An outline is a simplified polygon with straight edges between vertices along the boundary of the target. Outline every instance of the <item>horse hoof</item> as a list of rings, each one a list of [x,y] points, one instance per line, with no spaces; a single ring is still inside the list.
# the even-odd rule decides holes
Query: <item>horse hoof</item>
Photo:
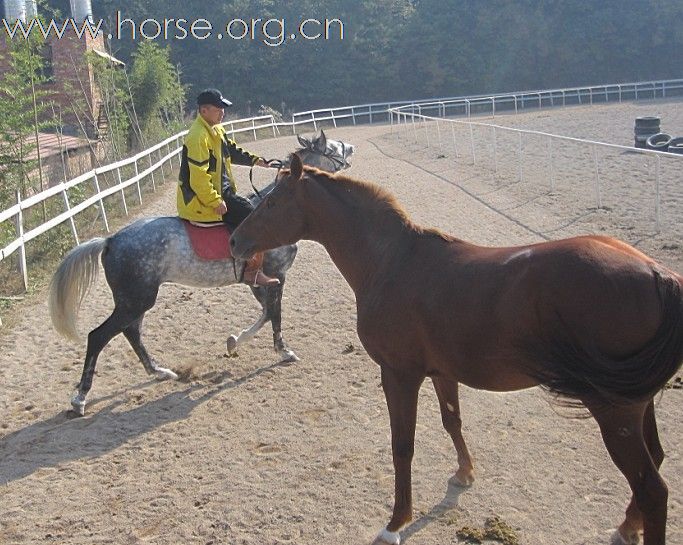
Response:
[[[624,536],[617,528],[611,536],[610,545],[636,545],[640,542],[640,538],[637,532]]]
[[[471,487],[474,481],[474,475],[470,472],[458,470],[453,477],[454,484],[458,486],[466,488]]]
[[[72,397],[71,402],[72,409],[76,414],[80,416],[84,416],[85,412],[85,397],[77,394]]]
[[[300,359],[293,351],[287,349],[280,352],[281,358],[280,363],[293,363],[301,360]]]
[[[397,532],[392,532],[384,528],[375,539],[372,543],[372,545],[400,545],[400,534]]]
[[[237,345],[237,337],[233,335],[231,335],[227,340],[226,345],[227,351],[229,355],[233,355],[236,353]]]
[[[155,369],[155,378],[158,380],[165,380],[169,379],[174,380],[178,380],[178,375],[174,372],[168,369],[159,367],[159,368]]]

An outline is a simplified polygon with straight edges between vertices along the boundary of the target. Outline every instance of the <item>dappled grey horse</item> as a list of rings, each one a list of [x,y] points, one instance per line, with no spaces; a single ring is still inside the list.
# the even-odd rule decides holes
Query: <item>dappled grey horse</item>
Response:
[[[66,337],[77,340],[76,320],[80,305],[98,274],[98,259],[100,255],[107,281],[111,289],[115,305],[113,312],[103,323],[89,333],[82,377],[70,404],[79,415],[84,415],[86,396],[91,388],[98,355],[114,336],[123,333],[148,373],[159,379],[178,378],[174,372],[157,364],[147,351],[141,340],[141,327],[145,313],[154,306],[160,285],[169,282],[198,287],[218,287],[238,283],[242,277],[244,261],[229,259],[208,261],[198,258],[193,250],[182,220],[177,217],[151,217],[138,220],[107,238],[94,238],[72,249],[65,257],[52,278],[49,296],[50,315],[55,329]],[[272,287],[250,287],[262,307],[262,314],[252,326],[227,339],[227,349],[231,354],[241,344],[254,336],[267,321],[272,323],[275,350],[282,361],[294,361],[298,359],[285,343],[281,331],[281,303],[286,271],[291,267],[297,252],[296,244],[265,252],[263,267],[266,274],[277,277],[281,283]],[[298,138],[302,148],[298,152],[306,164],[332,172],[348,168],[354,146],[326,138],[322,130],[315,138]],[[275,187],[273,182],[263,190],[248,197],[256,205]]]

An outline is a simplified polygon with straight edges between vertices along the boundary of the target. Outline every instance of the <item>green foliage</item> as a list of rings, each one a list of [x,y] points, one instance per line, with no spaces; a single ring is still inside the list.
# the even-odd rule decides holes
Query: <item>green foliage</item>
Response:
[[[254,113],[256,105],[269,104],[279,108],[284,101],[294,110],[368,102],[645,80],[677,78],[683,74],[683,55],[675,54],[683,48],[683,3],[652,0],[606,0],[591,5],[582,0],[565,0],[561,2],[492,0],[485,2],[455,2],[451,0],[305,0],[285,3],[272,0],[207,0],[131,1],[124,7],[116,0],[103,0],[94,4],[99,16],[110,20],[116,11],[139,22],[149,17],[163,22],[164,18],[208,19],[218,31],[231,19],[285,19],[287,38],[303,19],[340,19],[344,25],[344,40],[333,36],[328,40],[287,39],[278,47],[265,44],[261,25],[255,25],[254,39],[178,39],[158,40],[159,45],[170,46],[171,63],[180,64],[192,99],[202,87],[218,87],[235,103],[237,111]],[[130,57],[141,36],[136,41],[124,40],[115,43],[123,59]]]
[[[36,120],[45,109],[45,93],[39,89],[45,78],[43,74],[44,62],[41,53],[44,41],[33,36],[28,40],[8,40],[7,45],[6,58],[9,68],[0,76],[0,94],[3,98],[0,102],[0,209],[5,209],[15,203],[15,192],[19,189],[24,194],[32,182],[31,178],[37,166],[37,161],[27,159],[36,148],[35,131],[43,128],[45,124]]]
[[[180,125],[183,119],[183,107],[185,99],[184,90],[180,83],[175,67],[171,63],[168,48],[163,48],[151,41],[141,43],[133,54],[133,65],[130,77],[130,86],[140,131],[143,142],[153,143],[161,136],[166,136]]]

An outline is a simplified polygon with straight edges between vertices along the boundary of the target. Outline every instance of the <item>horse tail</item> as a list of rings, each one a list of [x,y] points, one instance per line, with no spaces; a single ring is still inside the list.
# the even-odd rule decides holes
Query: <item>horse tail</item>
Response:
[[[105,249],[107,244],[107,239],[97,237],[90,240],[72,249],[65,257],[57,269],[51,281],[48,303],[52,324],[59,333],[73,340],[79,339],[76,327],[78,312],[81,304],[98,275],[99,266],[98,258]]]
[[[569,341],[541,342],[540,354],[538,346],[533,350],[536,357],[543,357],[544,368],[530,372],[545,390],[563,399],[565,405],[579,405],[578,399],[596,404],[622,405],[651,399],[667,384],[680,369],[683,363],[683,296],[682,289],[683,279],[672,273],[654,268],[655,281],[662,310],[662,320],[655,334],[645,346],[636,353],[625,358],[616,359]]]

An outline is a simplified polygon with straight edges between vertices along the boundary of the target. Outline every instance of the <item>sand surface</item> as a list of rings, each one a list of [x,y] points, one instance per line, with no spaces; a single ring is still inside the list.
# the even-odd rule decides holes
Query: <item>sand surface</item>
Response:
[[[252,324],[261,309],[244,285],[212,290],[165,284],[145,321],[144,341],[161,365],[186,372],[186,381],[160,383],[149,379],[124,338],[117,338],[102,352],[85,418],[71,418],[65,410],[81,372],[85,346],[61,339],[51,328],[43,292],[14,329],[0,338],[0,491],[0,544],[25,544],[366,544],[388,522],[394,496],[389,424],[377,367],[363,350],[356,335],[354,296],[320,245],[302,241],[297,259],[288,276],[283,305],[283,333],[301,361],[292,365],[276,364],[268,325],[232,359],[225,354],[225,338]],[[469,133],[442,123],[426,126],[432,147],[406,129],[399,134],[388,126],[330,128],[329,135],[357,146],[350,175],[378,182],[395,194],[418,223],[436,226],[472,242],[489,245],[512,245],[585,233],[610,233],[631,242],[679,272],[683,271],[683,178],[680,161],[660,166],[661,224],[657,233],[652,196],[654,159],[601,152],[602,209],[595,205],[594,156],[567,145],[556,146],[551,185],[546,142],[522,141],[529,153],[519,174],[518,141],[498,133],[494,158],[489,128],[479,128],[476,165],[468,153]],[[456,531],[464,526],[480,527],[494,515],[516,530],[521,544],[607,545],[613,528],[620,522],[630,495],[626,482],[608,458],[593,419],[575,420],[552,407],[538,388],[506,395],[461,388],[464,434],[476,463],[477,481],[465,491],[449,482],[455,467],[455,452],[441,424],[436,396],[428,379],[421,390],[413,469],[414,521],[402,532],[404,544],[431,545],[458,543]],[[546,110],[480,121],[629,145],[632,141],[634,117],[659,114],[669,134],[683,135],[683,104],[659,102]],[[669,389],[657,405],[660,435],[667,457],[661,471],[669,486],[668,544],[683,543],[683,391]],[[84,336],[106,318],[112,307],[110,292],[102,275],[82,307],[79,328]],[[283,156],[297,146],[293,137],[244,144],[267,157]],[[145,212],[146,216],[174,214],[175,186],[170,182],[161,189],[166,194]],[[247,172],[239,170],[241,188],[247,190]],[[257,184],[266,185],[268,173],[259,170]]]

